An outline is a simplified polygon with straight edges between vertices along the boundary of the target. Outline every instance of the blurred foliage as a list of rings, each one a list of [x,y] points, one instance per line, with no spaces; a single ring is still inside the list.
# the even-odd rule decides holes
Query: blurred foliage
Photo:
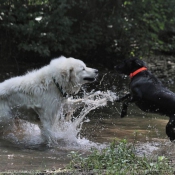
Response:
[[[119,58],[121,58],[133,55],[139,56],[148,55],[156,52],[167,53],[174,53],[175,45],[175,1],[173,0],[119,0],[112,0],[108,1],[104,0],[0,0],[0,59],[17,58],[25,59],[48,58],[61,55],[70,56],[89,61],[105,63],[109,66],[113,65]]]

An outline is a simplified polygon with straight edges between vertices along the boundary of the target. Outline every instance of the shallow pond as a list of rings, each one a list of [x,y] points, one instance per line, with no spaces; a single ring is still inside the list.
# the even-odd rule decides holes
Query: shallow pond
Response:
[[[24,171],[39,170],[44,170],[48,169],[52,170],[64,167],[69,161],[68,154],[72,151],[80,151],[85,154],[86,154],[91,147],[95,147],[100,149],[104,147],[115,138],[118,139],[126,139],[137,144],[138,146],[138,154],[152,154],[153,150],[157,154],[165,154],[169,155],[174,152],[174,145],[170,143],[165,133],[165,128],[168,118],[166,117],[153,114],[147,114],[138,109],[135,105],[130,105],[127,118],[120,118],[121,104],[117,103],[108,102],[108,105],[102,108],[97,109],[90,112],[86,115],[86,122],[83,122],[82,127],[76,141],[72,141],[71,138],[76,137],[77,132],[67,132],[65,137],[69,138],[65,141],[60,139],[56,145],[50,147],[40,142],[39,133],[39,127],[28,124],[24,125],[27,129],[28,135],[24,137],[20,135],[22,133],[16,133],[19,138],[15,142],[15,136],[11,132],[11,136],[0,140],[0,171],[9,171],[20,170]],[[97,82],[83,88],[86,91],[96,90],[104,91],[111,90],[119,95],[127,91],[128,78],[117,76],[115,72],[111,72],[103,69],[103,73],[99,77]],[[16,74],[12,70],[9,74],[7,69],[4,68],[3,73],[1,69],[1,81]],[[175,86],[171,85],[170,88],[175,92]]]

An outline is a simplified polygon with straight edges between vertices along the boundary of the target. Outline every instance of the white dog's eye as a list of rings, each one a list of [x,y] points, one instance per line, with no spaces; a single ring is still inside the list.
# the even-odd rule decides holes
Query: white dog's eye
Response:
[[[83,66],[82,70],[84,71],[85,69]]]

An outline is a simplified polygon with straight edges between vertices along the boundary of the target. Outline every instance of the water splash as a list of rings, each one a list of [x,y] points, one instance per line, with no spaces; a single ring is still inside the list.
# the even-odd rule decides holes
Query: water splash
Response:
[[[96,146],[94,147],[100,146],[97,144],[92,142],[85,138],[81,138],[80,135],[80,131],[81,133],[83,123],[90,121],[86,117],[87,114],[91,111],[102,107],[107,106],[107,102],[114,102],[115,99],[118,98],[116,94],[111,91],[105,91],[107,92],[101,91],[92,91],[89,93],[84,92],[83,97],[82,97],[85,104],[83,108],[79,109],[78,112],[74,113],[71,120],[67,121],[64,116],[58,118],[52,123],[54,123],[52,127],[49,131],[49,135],[50,135],[48,143],[49,146],[58,146],[56,147],[67,149],[72,148],[85,149],[88,147]],[[18,126],[15,132],[8,134],[8,138],[16,142],[20,143],[24,143],[30,145],[40,144],[44,141],[41,136],[41,132],[39,127],[37,125],[29,123],[29,122],[20,121],[20,131]]]

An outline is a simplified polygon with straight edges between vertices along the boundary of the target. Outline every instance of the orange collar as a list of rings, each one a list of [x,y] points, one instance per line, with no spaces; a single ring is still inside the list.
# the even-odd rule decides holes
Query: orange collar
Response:
[[[132,73],[130,73],[129,77],[132,78],[137,74],[145,70],[147,70],[147,68],[145,67],[141,67],[143,68],[140,68]]]

